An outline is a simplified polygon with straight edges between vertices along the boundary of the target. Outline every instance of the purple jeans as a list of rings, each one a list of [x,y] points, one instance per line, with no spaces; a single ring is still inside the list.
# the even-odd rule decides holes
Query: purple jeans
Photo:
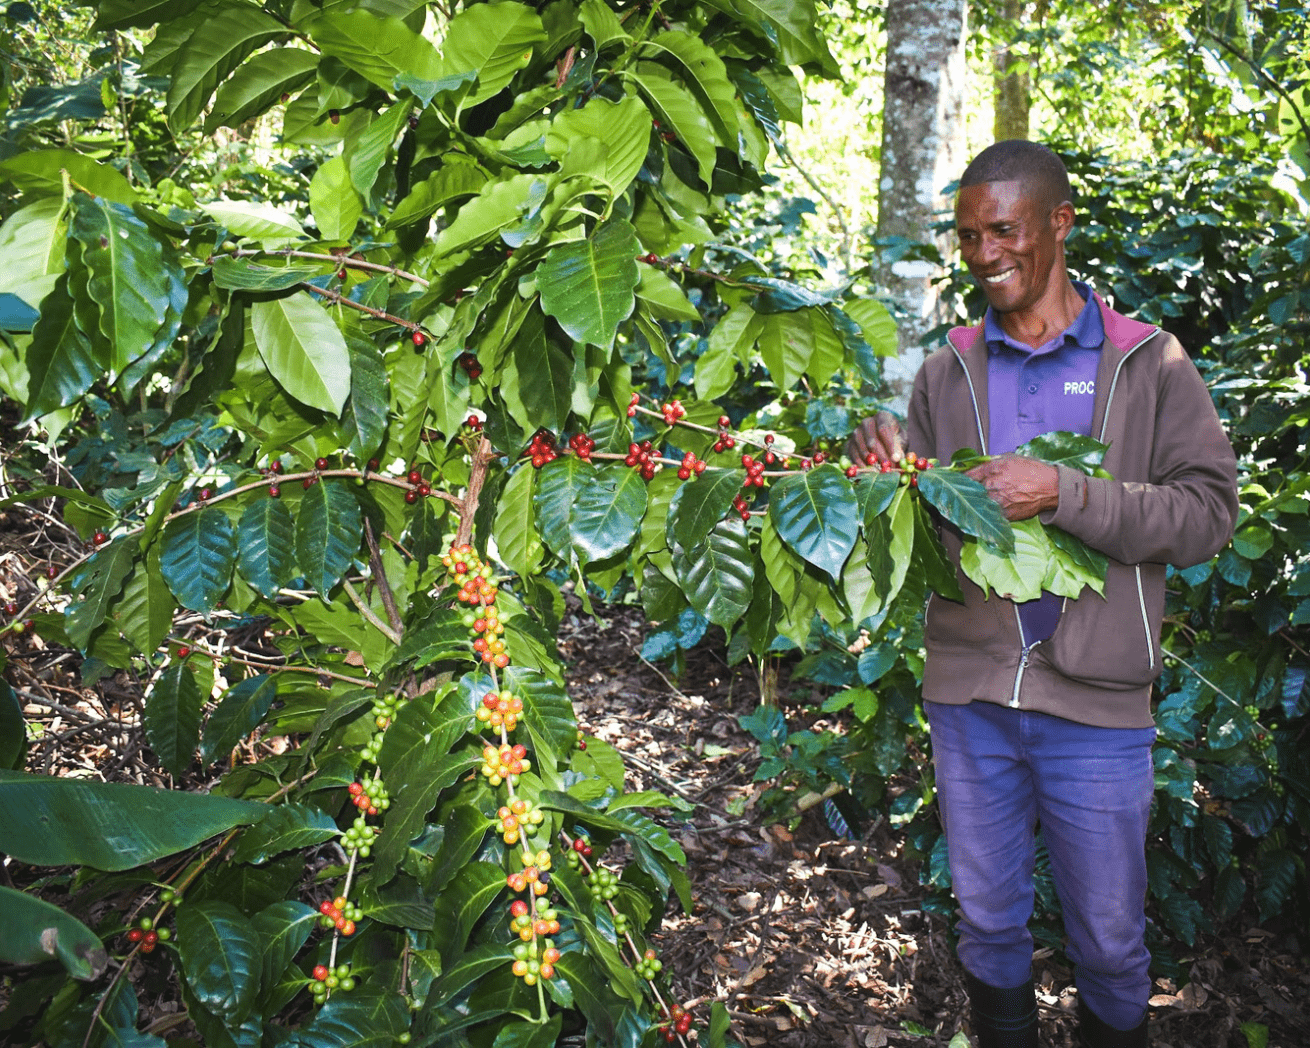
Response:
[[[924,702],[931,732],[939,808],[946,833],[949,865],[960,912],[958,954],[966,970],[985,983],[1006,989],[1024,983],[1031,975],[1032,939],[1026,925],[1033,911],[1034,831],[1040,822],[1061,904],[1078,991],[1091,1010],[1112,1027],[1132,1030],[1144,1016],[1150,991],[1149,954],[1144,944],[1146,887],[1145,834],[1153,794],[1152,729],[1113,729],[1089,726],[1041,713],[977,701],[958,706]]]

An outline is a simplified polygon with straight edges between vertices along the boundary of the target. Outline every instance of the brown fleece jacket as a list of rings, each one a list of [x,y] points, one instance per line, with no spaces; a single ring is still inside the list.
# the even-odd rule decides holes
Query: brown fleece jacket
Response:
[[[1059,506],[1042,517],[1107,555],[1109,562],[1104,598],[1087,589],[1075,600],[1066,599],[1055,635],[1023,652],[1015,604],[993,594],[990,599],[957,568],[964,603],[931,597],[926,615],[924,699],[958,705],[975,699],[1040,711],[1090,725],[1131,728],[1151,727],[1150,687],[1161,669],[1160,632],[1164,604],[1166,563],[1184,567],[1208,560],[1230,540],[1238,513],[1235,457],[1199,372],[1173,335],[1115,313],[1097,296],[1106,329],[1097,376],[1092,435],[1110,446],[1103,464],[1114,480],[1091,478],[1065,466],[1059,467]],[[930,355],[916,377],[907,419],[907,446],[945,462],[962,447],[985,451],[988,428],[987,353],[981,325],[952,330],[944,347]],[[960,537],[946,528],[946,547],[958,564]]]

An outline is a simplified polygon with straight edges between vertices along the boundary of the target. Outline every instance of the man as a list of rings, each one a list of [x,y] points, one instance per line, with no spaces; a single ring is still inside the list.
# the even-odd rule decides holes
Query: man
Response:
[[[1175,337],[1112,311],[1089,287],[1069,280],[1063,246],[1076,221],[1067,174],[1056,154],[1035,143],[1012,141],[993,144],[971,163],[961,179],[955,214],[962,258],[990,302],[981,325],[953,330],[916,376],[905,429],[887,412],[862,422],[847,446],[853,460],[896,459],[905,449],[944,461],[966,446],[997,457],[971,471],[1013,521],[1040,515],[1109,557],[1104,599],[1089,591],[1074,601],[1048,594],[1022,605],[984,594],[961,574],[963,604],[933,597],[926,612],[924,692],[953,885],[960,906],[959,943],[980,1048],[1026,1048],[1037,1045],[1036,1007],[1031,979],[1034,829],[1040,823],[1061,901],[1079,996],[1080,1032],[1090,1048],[1133,1048],[1147,1043],[1148,953],[1144,945],[1145,833],[1153,791],[1151,683],[1160,671],[1165,564],[1187,566],[1211,558],[1230,538],[1237,514],[1235,458],[1201,377]],[[1008,453],[1032,437],[1058,429],[1090,435],[1109,445],[1104,464],[1112,481]],[[945,544],[958,561],[960,538],[947,529]]]

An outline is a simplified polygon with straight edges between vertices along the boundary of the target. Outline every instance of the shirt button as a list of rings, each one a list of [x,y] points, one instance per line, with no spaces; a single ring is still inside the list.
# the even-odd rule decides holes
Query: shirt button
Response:
[[[1034,384],[1035,385],[1029,385],[1028,390],[1029,394],[1036,394],[1038,390],[1038,386]]]

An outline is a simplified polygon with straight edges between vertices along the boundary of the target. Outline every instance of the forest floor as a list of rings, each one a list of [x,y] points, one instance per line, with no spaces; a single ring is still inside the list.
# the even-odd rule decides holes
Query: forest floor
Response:
[[[872,826],[859,840],[840,838],[815,806],[790,828],[765,820],[755,804],[767,784],[751,781],[760,759],[756,742],[737,722],[758,705],[755,673],[745,666],[730,669],[708,642],[694,651],[677,685],[640,657],[644,619],[636,609],[611,607],[596,620],[571,611],[557,635],[578,717],[587,732],[605,739],[622,751],[633,789],[658,789],[692,803],[688,815],[658,812],[687,853],[696,911],[688,916],[673,904],[656,939],[676,996],[699,1003],[695,1014],[704,1021],[712,1000],[724,1001],[734,1022],[733,1036],[751,1048],[867,1048],[947,1045],[968,1023],[966,997],[946,922],[923,911],[918,861],[905,855],[903,838],[885,824]],[[1264,1048],[1310,1047],[1310,977],[1289,931],[1257,927],[1249,913],[1186,955],[1190,979],[1182,988],[1161,980],[1154,989],[1151,1030],[1155,1048],[1263,1048],[1240,1031],[1243,1023],[1261,1023],[1270,1033]],[[153,766],[140,724],[141,689],[122,673],[87,688],[80,679],[76,653],[47,648],[39,638],[7,638],[9,679],[39,733],[28,757],[28,771],[167,785]],[[67,533],[32,515],[0,510],[0,591],[20,593],[46,566],[34,554],[60,559],[59,543],[71,547]],[[1040,985],[1042,1043],[1053,1048],[1073,1045],[1075,996],[1070,970],[1048,951],[1040,951],[1035,965]],[[796,724],[808,717],[805,705],[789,706],[783,687],[784,710]]]

